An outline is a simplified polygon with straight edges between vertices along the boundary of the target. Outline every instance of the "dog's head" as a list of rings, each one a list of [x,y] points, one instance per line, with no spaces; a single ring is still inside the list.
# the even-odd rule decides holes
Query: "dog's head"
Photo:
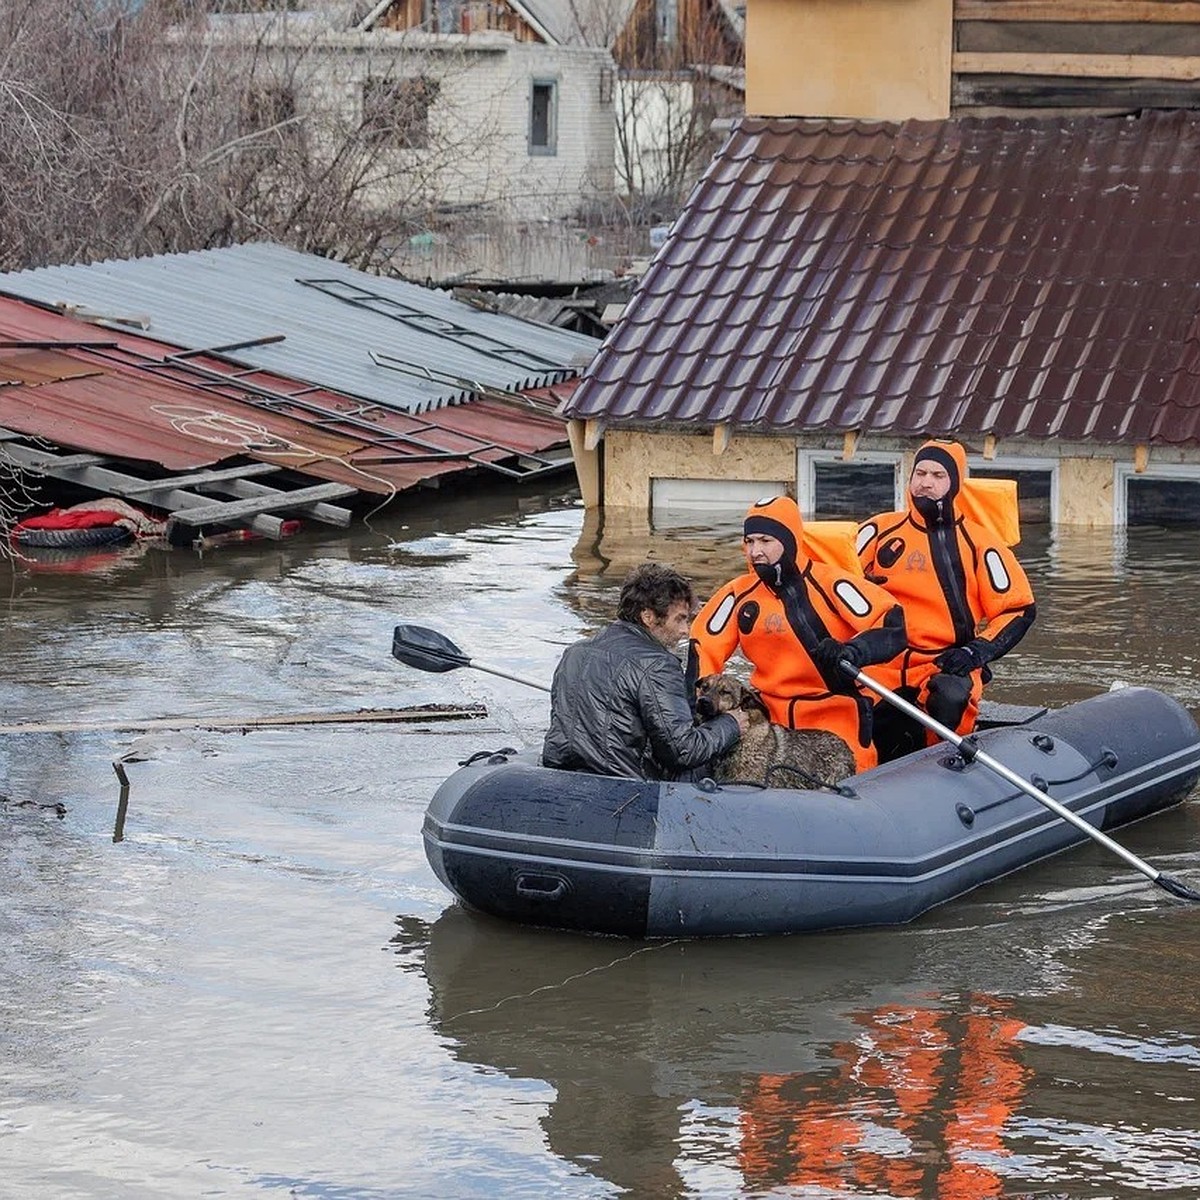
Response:
[[[746,684],[730,673],[724,672],[706,676],[698,680],[696,711],[701,720],[708,720],[722,713],[742,709],[753,715],[767,716],[768,711],[758,691]]]

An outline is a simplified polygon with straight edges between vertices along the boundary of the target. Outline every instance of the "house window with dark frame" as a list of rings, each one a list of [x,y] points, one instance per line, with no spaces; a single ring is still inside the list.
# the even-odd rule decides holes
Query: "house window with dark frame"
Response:
[[[361,131],[375,144],[389,144],[400,148],[413,149],[427,148],[430,140],[429,113],[441,90],[437,80],[422,76],[399,79],[369,79],[363,83]]]
[[[536,78],[531,84],[530,103],[529,152],[531,156],[552,156],[557,154],[557,81]]]

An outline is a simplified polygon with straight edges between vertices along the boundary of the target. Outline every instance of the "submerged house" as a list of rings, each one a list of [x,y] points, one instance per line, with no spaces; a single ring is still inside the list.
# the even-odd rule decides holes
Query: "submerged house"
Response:
[[[566,403],[580,480],[588,506],[659,516],[679,508],[733,508],[772,489],[790,489],[807,513],[851,516],[892,506],[901,492],[911,451],[927,436],[956,436],[970,447],[973,472],[1017,475],[1025,516],[1093,527],[1200,514],[1200,57],[1200,6],[1137,6],[1137,23],[1119,3],[1072,6],[997,0],[790,4],[751,0],[747,30],[747,116],[716,155],[578,389]]]

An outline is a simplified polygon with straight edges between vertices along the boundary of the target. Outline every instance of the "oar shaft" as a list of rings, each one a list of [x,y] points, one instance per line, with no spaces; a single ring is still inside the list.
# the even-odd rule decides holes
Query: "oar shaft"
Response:
[[[1083,819],[1077,814],[1006,766],[977,748],[972,754],[975,759],[1110,851],[1154,882],[1159,882],[1160,872]],[[960,747],[965,739],[916,706],[859,671],[854,671],[856,683],[869,689],[952,745]],[[843,668],[848,675],[852,669],[849,663],[844,663]]]
[[[540,681],[535,680],[480,661],[476,659],[468,659],[463,665],[494,675],[514,681],[545,692],[550,692],[550,686]]]

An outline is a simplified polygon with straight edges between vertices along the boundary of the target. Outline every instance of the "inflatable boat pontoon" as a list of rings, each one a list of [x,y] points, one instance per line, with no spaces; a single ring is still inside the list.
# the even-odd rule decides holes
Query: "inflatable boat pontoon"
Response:
[[[971,741],[986,753],[982,762],[949,745],[938,745],[848,779],[841,792],[730,785],[654,782],[557,771],[540,766],[536,753],[486,752],[464,765],[439,787],[426,812],[423,832],[427,856],[437,876],[465,905],[511,921],[602,934],[654,937],[762,934],[902,923],[967,891],[1087,840],[1087,835],[985,764],[990,757],[1096,830],[1109,830],[1179,804],[1200,777],[1200,732],[1186,709],[1156,690],[1130,686],[1042,714],[1025,724],[983,730]]]

